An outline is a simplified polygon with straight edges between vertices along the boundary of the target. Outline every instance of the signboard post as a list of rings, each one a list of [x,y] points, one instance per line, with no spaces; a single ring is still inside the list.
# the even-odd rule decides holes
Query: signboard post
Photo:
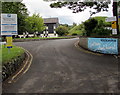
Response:
[[[116,16],[112,16],[114,17],[109,17],[104,20],[107,22],[112,22],[112,34],[116,35],[117,33],[117,20]]]
[[[112,24],[112,28],[115,29],[117,28],[116,21],[113,21]]]
[[[8,53],[10,53],[10,48],[12,48],[12,36],[6,36],[7,43],[6,44],[6,45],[8,49]]]
[[[112,24],[112,34],[117,34],[117,25],[116,21],[113,21]]]
[[[7,43],[6,45],[8,49],[8,52],[10,52],[10,48],[12,48],[12,35],[18,35],[17,30],[17,14],[1,14],[1,35],[7,36],[6,37]]]
[[[12,36],[7,36],[6,38],[7,42],[6,46],[8,47],[6,48],[12,48]]]

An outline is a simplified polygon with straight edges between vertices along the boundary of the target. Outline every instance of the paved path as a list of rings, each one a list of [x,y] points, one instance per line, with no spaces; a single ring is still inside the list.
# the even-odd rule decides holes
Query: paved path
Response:
[[[21,46],[30,51],[33,56],[33,60],[32,64],[30,68],[17,82],[9,84],[3,85],[3,92],[8,93],[109,93],[116,92],[118,87],[117,88],[118,76],[118,61],[114,56],[106,55],[96,55],[89,53],[87,53],[76,48],[74,44],[79,39],[63,39],[59,40],[45,40],[41,41],[25,42],[21,42],[15,43],[16,45]]]

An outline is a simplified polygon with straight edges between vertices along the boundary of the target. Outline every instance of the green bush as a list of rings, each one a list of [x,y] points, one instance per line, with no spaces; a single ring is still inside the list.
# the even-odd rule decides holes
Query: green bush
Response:
[[[92,31],[94,32],[90,35],[93,36],[110,36],[111,33],[112,35],[112,30],[110,30],[103,28],[96,28]]]
[[[68,33],[68,27],[64,26],[60,25],[62,26],[60,26],[56,29],[56,33],[61,36],[67,35]]]
[[[86,21],[83,23],[85,28],[83,35],[88,36],[110,36],[112,34],[112,30],[106,29],[106,25],[109,26],[109,23],[108,25],[102,20],[98,20],[94,18],[90,19]]]
[[[97,20],[93,18],[92,18],[88,20],[83,23],[84,25],[85,30],[86,34],[86,36],[91,36],[92,31],[93,31],[98,24],[98,20]]]

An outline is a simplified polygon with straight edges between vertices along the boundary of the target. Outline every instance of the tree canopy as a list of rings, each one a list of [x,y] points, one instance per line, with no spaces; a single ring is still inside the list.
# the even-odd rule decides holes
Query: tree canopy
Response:
[[[106,24],[105,19],[107,17],[94,17],[84,22],[83,23],[85,31],[83,31],[83,35],[88,36],[100,36],[98,37],[103,36],[110,36],[111,34],[111,29],[108,29],[111,25],[112,24],[107,22]]]
[[[97,17],[92,17],[97,20],[98,20],[98,24],[99,23],[102,21],[103,22],[103,26],[107,27],[111,27],[111,22],[106,22],[105,19],[109,17],[99,16],[95,16]]]
[[[94,11],[92,10],[93,11],[90,10],[90,16],[92,16],[94,14],[98,13],[102,11],[108,11],[109,6],[108,6],[111,2],[111,0],[72,0],[74,1],[70,0],[58,0],[60,1],[54,0],[43,0],[48,2],[55,1],[57,2],[50,4],[51,8],[59,8],[66,7],[70,9],[71,11],[72,9],[74,14],[75,13],[81,12],[87,9],[87,7],[91,8],[92,9],[94,9]],[[116,16],[118,15],[116,15],[117,13],[117,6],[120,6],[120,0],[116,0],[118,1],[113,1],[113,15]]]
[[[33,14],[33,15],[28,17],[25,19],[26,23],[26,29],[27,31],[32,33],[35,32],[41,32],[45,29],[44,22],[42,18],[42,16],[41,18],[39,14]]]
[[[98,21],[96,19],[92,18],[84,22],[84,27],[86,31],[86,35],[89,36],[90,36],[91,33],[97,25],[98,23]]]
[[[53,8],[59,8],[66,7],[73,11],[73,13],[76,13],[84,11],[86,8],[87,10],[87,7],[94,9],[93,11],[90,11],[90,16],[92,16],[94,14],[98,13],[102,11],[108,11],[109,6],[107,6],[111,3],[110,0],[107,0],[107,2],[103,1],[103,2],[98,1],[92,2],[84,2],[86,1],[82,2],[81,1],[73,2],[58,2],[50,4],[50,7]]]

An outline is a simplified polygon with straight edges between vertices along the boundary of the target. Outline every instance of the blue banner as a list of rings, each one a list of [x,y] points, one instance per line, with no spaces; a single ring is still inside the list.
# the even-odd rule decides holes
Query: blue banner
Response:
[[[88,48],[93,51],[107,54],[118,54],[118,39],[112,38],[88,38]]]

